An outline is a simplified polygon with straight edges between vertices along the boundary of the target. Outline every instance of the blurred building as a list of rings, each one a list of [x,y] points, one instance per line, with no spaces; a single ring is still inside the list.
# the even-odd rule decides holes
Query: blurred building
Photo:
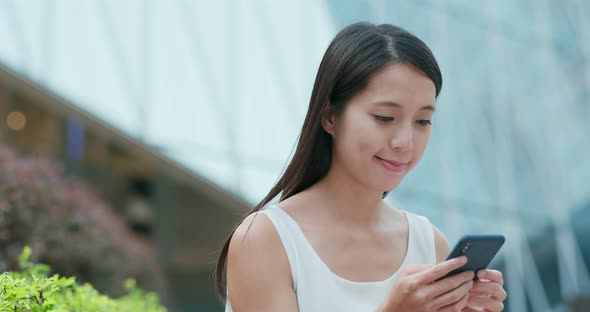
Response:
[[[120,213],[134,231],[156,245],[159,255],[159,260],[170,283],[169,292],[173,296],[169,299],[172,310],[215,310],[218,300],[212,286],[211,274],[216,260],[215,251],[222,244],[227,232],[248,206],[246,202],[220,188],[207,179],[179,164],[108,124],[85,112],[75,105],[5,67],[0,67],[0,114],[2,121],[0,128],[0,145],[8,145],[22,154],[48,156],[62,163],[67,174],[89,184]]]
[[[7,1],[0,3],[0,61],[6,65],[1,74],[0,140],[23,151],[45,153],[61,159],[73,173],[88,177],[131,221],[133,227],[155,238],[176,291],[175,311],[216,310],[208,276],[218,247],[238,216],[267,193],[288,160],[302,123],[316,71],[323,53],[335,33],[347,24],[362,20],[397,24],[416,34],[432,48],[442,68],[444,83],[437,107],[432,141],[419,167],[387,198],[396,206],[428,216],[447,236],[452,244],[464,233],[503,233],[508,240],[494,266],[504,270],[509,296],[506,311],[584,311],[588,309],[590,254],[588,222],[590,215],[590,138],[590,73],[590,5],[580,1],[391,1],[223,1],[124,1],[63,2]]]

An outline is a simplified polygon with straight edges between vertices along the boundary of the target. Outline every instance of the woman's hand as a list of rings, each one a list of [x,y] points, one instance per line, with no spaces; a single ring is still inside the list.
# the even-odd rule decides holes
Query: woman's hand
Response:
[[[479,280],[475,282],[473,287],[470,292],[467,306],[461,311],[465,312],[486,311],[496,312],[504,309],[503,301],[507,298],[507,294],[503,288],[503,274],[499,271],[486,269],[478,272],[478,276]]]
[[[422,265],[407,266],[402,271],[393,286],[392,291],[386,301],[378,311],[422,311],[429,312],[434,311],[441,312],[460,311],[467,306],[473,284],[474,273],[471,271],[464,272],[444,279],[436,282],[435,281],[455,269],[462,267],[467,261],[465,257],[459,257],[454,259],[446,261],[434,266]]]

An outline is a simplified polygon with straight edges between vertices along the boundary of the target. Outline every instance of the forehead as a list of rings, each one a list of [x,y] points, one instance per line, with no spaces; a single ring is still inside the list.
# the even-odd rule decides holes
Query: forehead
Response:
[[[401,104],[405,108],[417,108],[427,105],[434,105],[436,98],[436,89],[434,84],[431,79],[411,64],[389,64],[378,70],[370,77],[367,87],[362,90],[354,97],[367,106],[377,102],[389,101]]]

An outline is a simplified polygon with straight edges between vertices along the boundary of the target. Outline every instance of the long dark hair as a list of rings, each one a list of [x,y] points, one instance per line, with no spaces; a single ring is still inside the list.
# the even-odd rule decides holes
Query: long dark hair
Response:
[[[284,173],[269,192],[244,218],[259,210],[280,194],[281,201],[290,197],[308,188],[326,175],[330,167],[332,158],[331,136],[324,130],[321,124],[322,113],[328,110],[337,115],[342,113],[348,101],[361,90],[366,87],[371,74],[387,64],[394,63],[401,63],[413,65],[425,74],[435,83],[437,97],[442,87],[442,76],[438,65],[430,49],[418,38],[402,28],[388,24],[376,25],[363,22],[353,24],[340,31],[332,41],[324,55],[318,70],[310,100],[308,111],[301,131],[298,144],[292,159]],[[235,227],[225,242],[218,261],[215,281],[220,298],[225,299],[226,291],[226,264],[229,245],[235,231]]]

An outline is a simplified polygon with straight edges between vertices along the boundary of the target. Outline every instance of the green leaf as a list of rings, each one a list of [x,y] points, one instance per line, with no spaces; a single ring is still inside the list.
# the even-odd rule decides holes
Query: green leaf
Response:
[[[19,258],[19,265],[21,269],[26,269],[30,264],[30,262],[29,262],[32,252],[31,248],[28,245],[24,247]]]
[[[73,277],[61,277],[56,274],[50,277],[46,276],[50,269],[47,265],[30,263],[31,250],[27,245],[20,256],[21,272],[5,272],[0,275],[0,312],[9,311],[14,312],[18,311],[39,312],[51,311],[56,312],[76,311],[95,312],[127,311],[156,312],[166,312],[165,308],[160,305],[158,296],[154,293],[144,291],[137,287],[136,281],[128,278],[124,283],[127,294],[119,299],[111,298],[100,293],[90,284],[79,285]]]

